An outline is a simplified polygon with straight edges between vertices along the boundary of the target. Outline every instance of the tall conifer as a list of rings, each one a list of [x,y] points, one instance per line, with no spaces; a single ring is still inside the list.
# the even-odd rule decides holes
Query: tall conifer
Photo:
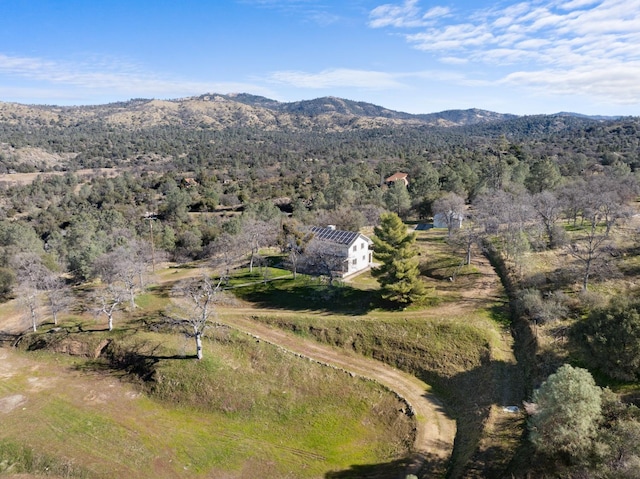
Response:
[[[407,232],[407,228],[399,217],[394,213],[387,213],[382,215],[380,225],[374,229],[375,236],[373,237],[375,258],[383,264],[373,269],[372,273],[377,279],[380,285],[383,298],[400,306],[406,306],[424,299],[425,293],[424,286],[419,278],[418,261],[417,256],[418,252],[415,246],[416,234]]]

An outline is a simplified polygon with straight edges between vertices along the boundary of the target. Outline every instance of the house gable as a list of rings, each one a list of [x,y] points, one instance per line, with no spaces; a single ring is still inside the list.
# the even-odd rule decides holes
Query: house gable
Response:
[[[331,245],[333,251],[337,254],[344,258],[341,274],[344,276],[350,275],[364,270],[370,267],[373,259],[370,247],[373,243],[368,237],[357,232],[338,230],[331,228],[318,227],[314,226],[309,229],[314,235],[312,241],[319,241],[323,243]]]

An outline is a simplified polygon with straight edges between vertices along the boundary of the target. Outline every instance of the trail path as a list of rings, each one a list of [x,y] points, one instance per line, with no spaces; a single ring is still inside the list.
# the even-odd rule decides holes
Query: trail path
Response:
[[[414,456],[408,473],[417,472],[423,466],[425,461],[434,460],[440,464],[445,463],[451,455],[456,431],[455,421],[446,415],[439,400],[429,391],[430,387],[415,377],[375,360],[344,350],[338,349],[296,336],[291,333],[279,329],[275,329],[261,323],[246,318],[247,315],[256,314],[258,310],[251,308],[237,308],[232,311],[222,312],[219,317],[219,322],[244,332],[299,356],[378,382],[396,393],[408,403],[416,417],[416,435],[414,445]]]
[[[414,454],[407,474],[417,472],[425,466],[430,466],[431,477],[442,476],[453,449],[456,432],[456,423],[445,412],[442,404],[430,391],[430,386],[413,376],[374,359],[367,358],[354,352],[325,345],[264,324],[250,319],[253,315],[274,314],[273,310],[257,308],[242,304],[237,307],[226,307],[219,310],[218,321],[261,340],[272,344],[300,357],[342,370],[348,373],[378,382],[394,392],[407,403],[416,420]],[[451,314],[459,315],[464,311],[473,311],[495,301],[501,295],[501,286],[495,273],[485,257],[475,257],[474,262],[482,277],[471,284],[454,283],[450,286],[459,292],[460,296],[458,301],[418,313],[423,320],[433,316],[445,317]],[[25,326],[19,327],[16,313],[0,316],[0,332],[23,332]],[[175,281],[176,277],[164,277],[162,283]],[[278,314],[298,314],[279,310]],[[197,269],[187,275],[201,274]]]
[[[225,308],[220,311],[219,321],[262,340],[278,346],[290,352],[380,383],[395,392],[409,404],[416,416],[416,436],[414,446],[415,454],[407,474],[419,471],[421,467],[435,465],[436,469],[430,468],[430,477],[442,477],[445,472],[442,468],[452,455],[457,424],[444,412],[441,402],[430,392],[430,387],[415,377],[383,363],[344,349],[340,349],[302,338],[293,334],[250,319],[254,315],[273,315],[275,310],[255,308],[248,304],[232,308]],[[479,275],[469,278],[460,278],[453,283],[446,282],[442,287],[456,292],[457,301],[444,303],[435,308],[406,313],[406,317],[417,317],[427,320],[431,317],[461,316],[465,313],[485,309],[504,300],[504,291],[497,275],[486,257],[478,255],[473,258],[473,264]],[[501,368],[495,373],[503,376],[496,378],[496,387],[503,389],[501,403],[510,405],[515,390],[519,388],[518,382]],[[496,353],[509,364],[516,362],[510,350],[511,342],[505,331],[503,350]],[[282,310],[277,315],[295,315],[300,313]]]

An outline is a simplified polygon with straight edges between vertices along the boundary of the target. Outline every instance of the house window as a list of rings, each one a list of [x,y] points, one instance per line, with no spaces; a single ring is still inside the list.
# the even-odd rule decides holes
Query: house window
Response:
[[[357,265],[357,259],[353,259],[352,261],[352,265],[355,265],[353,266]]]
[[[361,243],[361,249],[364,249],[365,245],[364,243]]]
[[[353,249],[354,252],[357,251],[357,245],[355,245],[354,244]]]

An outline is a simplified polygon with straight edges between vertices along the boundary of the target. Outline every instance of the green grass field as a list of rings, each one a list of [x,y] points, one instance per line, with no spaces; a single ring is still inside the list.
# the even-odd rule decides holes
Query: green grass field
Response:
[[[154,356],[154,382],[136,384],[122,383],[115,372],[105,372],[104,365],[50,353],[13,353],[27,363],[0,384],[0,397],[24,396],[24,402],[4,415],[0,440],[6,444],[7,451],[0,462],[0,472],[45,472],[42,464],[57,464],[56,470],[68,470],[68,477],[254,477],[258,469],[261,477],[321,477],[328,471],[345,469],[354,464],[372,464],[389,461],[405,455],[410,444],[412,422],[400,411],[402,405],[395,396],[375,384],[308,361],[303,361],[266,343],[258,343],[233,331],[216,331],[216,338],[206,342],[206,357],[199,362],[190,358],[192,344],[176,337],[147,333],[117,338],[118,343],[142,354],[152,349]],[[26,460],[24,451],[31,455],[49,458],[38,462]],[[185,355],[185,359],[161,359],[177,352]]]
[[[411,449],[413,424],[395,395],[378,385],[300,358],[223,326],[209,328],[204,361],[195,361],[193,340],[163,325],[163,311],[170,305],[171,282],[199,273],[194,268],[169,268],[157,272],[160,283],[137,297],[134,313],[119,313],[112,333],[105,332],[102,322],[77,314],[66,319],[61,333],[48,333],[45,325],[32,341],[49,343],[49,350],[70,331],[72,339],[92,345],[90,350],[108,338],[111,362],[45,352],[15,353],[25,365],[0,384],[0,398],[19,394],[27,401],[5,414],[0,440],[10,452],[0,465],[0,471],[42,473],[44,464],[51,464],[68,477],[213,477],[260,478],[347,478],[357,468],[388,471],[380,477],[396,477]],[[448,412],[460,420],[451,474],[460,474],[475,457],[492,407],[503,400],[494,386],[496,376],[511,367],[509,335],[504,323],[504,297],[499,287],[482,285],[496,279],[474,266],[459,268],[460,260],[442,240],[442,232],[423,232],[421,238],[423,280],[433,297],[430,305],[389,312],[379,306],[375,282],[367,272],[349,282],[332,285],[300,274],[295,282],[287,271],[270,268],[267,283],[262,272],[239,271],[230,281],[230,291],[240,299],[242,308],[230,304],[220,307],[219,315],[239,314],[378,359],[415,374],[432,385],[446,402]],[[513,444],[501,440],[497,446],[488,440],[487,448],[501,448],[505,458],[513,452]],[[458,273],[455,281],[448,280],[453,267]],[[40,461],[23,459],[30,454]],[[34,390],[32,384],[47,385]]]

